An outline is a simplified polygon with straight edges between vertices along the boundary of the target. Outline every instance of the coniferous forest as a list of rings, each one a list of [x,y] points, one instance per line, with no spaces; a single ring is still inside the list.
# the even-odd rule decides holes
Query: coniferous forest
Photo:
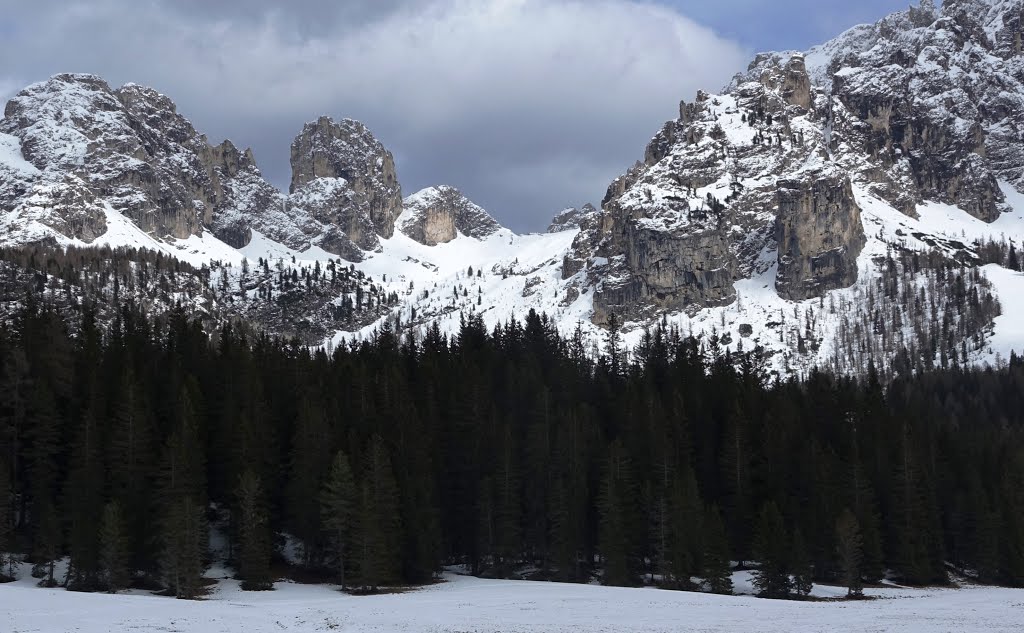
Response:
[[[227,557],[247,589],[265,589],[286,573],[339,583],[355,591],[431,582],[444,565],[460,564],[479,575],[731,592],[730,565],[755,569],[755,586],[770,598],[806,595],[814,582],[842,583],[853,594],[886,576],[908,584],[945,583],[950,571],[984,582],[1024,585],[1024,363],[1015,357],[1000,370],[945,369],[882,382],[872,367],[861,380],[814,372],[801,381],[769,379],[758,349],[738,356],[661,327],[650,332],[636,350],[624,351],[614,322],[603,354],[597,359],[580,331],[564,337],[535,312],[488,332],[478,316],[467,316],[451,338],[432,328],[417,340],[383,329],[371,339],[328,352],[272,337],[239,334],[228,325],[209,335],[180,308],[154,321],[126,306],[104,327],[87,313],[72,336],[62,313],[29,299],[0,334],[0,552],[16,552],[30,562],[41,583],[100,591],[140,585],[181,597],[201,596],[213,528],[227,537]],[[66,573],[54,573],[56,560],[69,559]],[[12,556],[1,573],[14,573]]]

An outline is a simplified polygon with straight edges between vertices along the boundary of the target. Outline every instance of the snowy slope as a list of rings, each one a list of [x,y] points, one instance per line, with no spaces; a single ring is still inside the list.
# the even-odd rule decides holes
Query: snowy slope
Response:
[[[406,198],[396,218],[400,191],[389,154],[359,123],[321,119],[297,138],[296,191],[287,196],[264,182],[249,152],[207,144],[164,96],[131,84],[114,91],[97,77],[64,75],[25,90],[0,128],[0,245],[51,239],[62,245],[122,245],[158,250],[196,265],[219,260],[240,269],[243,259],[294,260],[300,268],[332,260],[361,271],[400,304],[371,325],[330,333],[325,345],[369,335],[386,322],[415,332],[436,321],[446,333],[458,331],[461,316],[478,312],[489,328],[532,310],[545,313],[564,335],[579,327],[599,345],[606,333],[594,323],[617,307],[626,315],[624,342],[635,346],[650,326],[661,321],[732,351],[765,348],[771,368],[780,373],[804,372],[817,365],[862,372],[869,357],[882,364],[917,335],[907,322],[870,335],[884,342],[849,342],[849,332],[866,330],[880,277],[900,253],[938,251],[965,263],[966,276],[979,269],[977,241],[1024,245],[1024,140],[1024,58],[1018,50],[1020,0],[949,0],[939,13],[926,3],[850,31],[803,54],[763,53],[719,95],[701,93],[654,137],[643,160],[611,185],[602,208],[567,212],[552,234],[515,235],[450,187],[432,187]],[[812,183],[835,179],[830,195],[851,191],[846,218],[858,217],[864,232],[832,236],[848,245],[847,272],[813,299],[791,301],[777,289],[788,265],[775,228],[781,223],[780,182]],[[1003,311],[992,323],[958,336],[966,360],[994,364],[1014,350],[1024,351],[1024,328],[1019,327],[1024,276],[988,264],[969,290],[994,294]],[[380,218],[362,212],[354,229],[336,214],[359,190],[365,190],[388,209]],[[205,200],[182,199],[177,207],[156,200],[154,184],[188,182],[198,186]],[[907,283],[925,304],[945,305],[947,288],[923,270]],[[167,149],[148,141],[168,130],[186,140]],[[135,182],[149,173],[131,157],[146,154],[160,178]],[[118,196],[94,195],[93,181],[117,184]],[[151,133],[137,139],[128,121],[152,122]],[[105,141],[95,148],[83,141],[91,133]],[[328,172],[314,157],[336,160]],[[373,185],[350,187],[362,174]]]
[[[249,633],[295,631],[393,632],[397,631],[498,633],[507,632],[667,633],[676,631],[791,633],[828,631],[921,633],[935,631],[1006,633],[1019,631],[1024,624],[1024,591],[970,586],[959,589],[871,589],[866,592],[879,599],[854,602],[812,602],[774,601],[748,597],[549,583],[484,580],[447,574],[442,584],[397,594],[357,597],[342,594],[332,587],[278,583],[274,592],[241,593],[235,580],[220,580],[208,600],[188,602],[149,595],[114,595],[79,593],[34,587],[31,578],[0,586],[0,618],[11,632],[122,633],[132,631],[159,631]],[[833,596],[842,592],[833,588],[817,588],[820,595]]]

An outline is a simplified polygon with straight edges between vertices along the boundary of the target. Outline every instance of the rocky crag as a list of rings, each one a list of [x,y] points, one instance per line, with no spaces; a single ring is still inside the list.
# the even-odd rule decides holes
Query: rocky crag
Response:
[[[410,238],[422,244],[429,246],[451,242],[461,234],[478,239],[484,239],[492,235],[503,227],[483,209],[471,201],[453,186],[439,186],[422,190],[408,197],[404,202],[405,213],[402,217],[401,231]]]
[[[239,150],[229,140],[214,146],[185,119],[168,97],[134,83],[115,89],[94,75],[64,74],[24,89],[7,104],[0,126],[0,150],[11,159],[0,161],[0,204],[5,212],[3,229],[6,243],[29,243],[43,238],[90,243],[107,232],[107,213],[120,213],[157,240],[182,240],[210,233],[233,248],[243,248],[253,239],[253,231],[300,253],[314,246],[350,261],[359,261],[394,233],[395,222],[403,210],[402,194],[392,154],[359,122],[347,119],[335,121],[325,116],[305,125],[291,146],[292,181],[287,195],[265,181],[250,150]],[[477,206],[446,194],[464,234],[489,234],[498,224]]]
[[[644,328],[658,321],[703,338],[711,347],[767,349],[780,373],[827,364],[839,371],[864,372],[871,362],[909,365],[992,360],[1024,346],[1024,339],[997,321],[1004,301],[1024,292],[1018,270],[1024,231],[1024,0],[947,0],[940,11],[930,1],[859,27],[807,52],[761,53],[718,94],[700,92],[657,132],[639,161],[608,186],[600,205],[562,210],[543,234],[515,235],[452,187],[431,187],[404,199],[393,157],[359,122],[321,118],[305,125],[291,147],[292,180],[286,193],[265,181],[251,153],[226,142],[212,145],[161,94],[132,84],[115,89],[92,75],[61,75],[22,90],[8,105],[0,125],[0,246],[36,243],[146,247],[185,259],[201,270],[212,261],[225,268],[213,282],[240,289],[227,302],[244,306],[256,322],[307,338],[367,336],[386,319],[394,329],[415,330],[435,322],[454,335],[466,314],[480,313],[490,328],[537,309],[565,333],[578,328],[597,343],[614,313],[622,324],[625,345],[642,343]],[[322,279],[329,260],[333,275],[364,273],[358,284],[333,296],[327,286],[308,302],[295,299]],[[249,287],[235,271],[249,259],[277,286]],[[309,328],[297,312],[316,311]]]
[[[854,284],[857,278],[857,259],[866,241],[853,188],[881,199],[914,218],[918,204],[928,200],[950,204],[989,223],[1008,209],[998,181],[1024,186],[1024,62],[1020,47],[1024,8],[1020,0],[947,0],[940,12],[929,1],[874,24],[857,27],[808,53],[763,53],[719,95],[700,92],[694,102],[680,104],[679,118],[666,124],[648,145],[644,158],[610,185],[598,217],[582,230],[564,263],[563,274],[574,289],[594,288],[594,322],[604,323],[613,311],[625,320],[645,321],[663,313],[727,304],[735,300],[734,282],[776,267],[775,286],[782,297],[801,300]]]

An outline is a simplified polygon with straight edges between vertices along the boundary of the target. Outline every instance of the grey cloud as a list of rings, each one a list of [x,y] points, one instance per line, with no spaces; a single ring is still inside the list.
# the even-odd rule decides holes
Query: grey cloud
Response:
[[[435,183],[458,186],[507,225],[518,230],[542,230],[553,213],[567,205],[600,200],[608,183],[643,154],[643,146],[664,120],[674,116],[679,98],[691,98],[698,88],[717,89],[749,59],[742,48],[662,6],[625,0],[473,0],[279,3],[263,0],[208,3],[197,0],[136,2],[108,0],[67,4],[42,0],[30,6],[0,0],[0,14],[10,15],[16,34],[0,39],[0,87],[40,80],[59,71],[95,72],[114,84],[130,81],[150,85],[170,96],[197,127],[213,139],[230,138],[239,145],[252,146],[265,175],[280,186],[288,183],[288,145],[303,123],[321,114],[362,119],[395,154],[406,192]]]

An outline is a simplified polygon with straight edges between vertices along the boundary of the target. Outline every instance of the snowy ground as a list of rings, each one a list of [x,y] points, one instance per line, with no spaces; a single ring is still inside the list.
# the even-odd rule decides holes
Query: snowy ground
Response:
[[[904,632],[958,631],[1015,632],[1024,629],[1024,590],[970,587],[958,589],[869,589],[877,600],[852,602],[796,602],[763,600],[747,596],[724,596],[645,589],[630,589],[548,583],[484,580],[448,574],[442,584],[404,593],[366,597],[347,596],[330,587],[279,583],[274,592],[242,593],[234,581],[221,581],[208,600],[190,602],[149,595],[115,595],[78,593],[35,587],[31,578],[0,586],[0,628],[11,633],[48,632],[109,633],[153,631],[249,633],[291,631],[377,631],[470,632],[629,632],[656,633],[664,631],[739,632],[883,631]],[[818,588],[817,594],[829,596],[842,592],[836,588]],[[737,577],[737,586],[743,588],[745,579]]]

